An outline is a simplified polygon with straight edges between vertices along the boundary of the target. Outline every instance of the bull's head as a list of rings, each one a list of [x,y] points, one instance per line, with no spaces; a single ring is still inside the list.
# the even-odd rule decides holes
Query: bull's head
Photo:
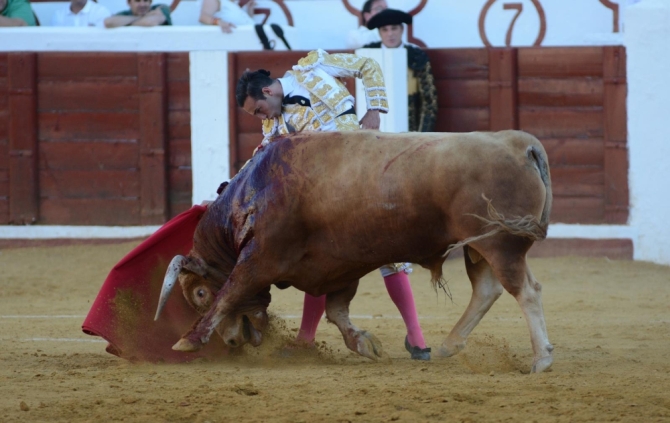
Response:
[[[178,279],[185,298],[189,305],[193,308],[202,316],[206,314],[214,302],[216,296],[226,280],[226,276],[200,258],[177,255],[169,265],[165,277],[158,304],[155,320],[158,319]],[[255,346],[259,346],[262,341],[262,332],[266,327],[268,323],[267,307],[269,303],[269,291],[266,296],[262,294],[243,304],[238,310],[225,316],[216,330],[229,347],[240,347],[248,342]]]

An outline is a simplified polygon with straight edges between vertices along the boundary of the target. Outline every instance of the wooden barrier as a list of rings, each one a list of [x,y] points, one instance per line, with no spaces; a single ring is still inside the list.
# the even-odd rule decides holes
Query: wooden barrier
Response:
[[[159,224],[191,206],[189,63],[187,53],[0,53],[0,224],[33,223],[71,225],[136,225]],[[554,192],[552,221],[568,223],[625,223],[628,217],[625,49],[609,47],[589,47],[494,49],[450,49],[428,50],[438,90],[438,112],[437,131],[462,132],[479,130],[522,129],[540,138],[549,154]],[[234,93],[236,81],[245,69],[268,69],[274,77],[283,75],[305,52],[229,52],[230,93]],[[239,109],[230,95],[231,170],[237,171],[262,139],[260,122]],[[346,85],[353,91],[353,80]]]

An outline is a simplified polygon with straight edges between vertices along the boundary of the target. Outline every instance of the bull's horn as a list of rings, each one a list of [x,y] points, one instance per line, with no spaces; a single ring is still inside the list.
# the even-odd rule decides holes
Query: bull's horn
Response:
[[[162,287],[157,309],[154,321],[157,321],[177,280],[183,265],[187,262],[187,258],[181,255],[178,255],[173,258],[168,267],[166,273]]]

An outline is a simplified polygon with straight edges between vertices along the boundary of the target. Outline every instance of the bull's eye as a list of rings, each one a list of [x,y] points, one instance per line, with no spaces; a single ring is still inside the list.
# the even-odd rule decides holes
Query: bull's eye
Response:
[[[194,301],[198,307],[205,307],[203,308],[209,307],[212,299],[212,295],[210,290],[203,286],[201,286],[193,289],[192,297]]]

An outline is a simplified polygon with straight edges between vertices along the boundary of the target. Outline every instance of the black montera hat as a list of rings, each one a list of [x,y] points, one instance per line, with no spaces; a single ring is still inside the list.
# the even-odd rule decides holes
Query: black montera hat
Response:
[[[404,23],[408,25],[412,23],[412,15],[399,10],[391,9],[386,9],[374,15],[367,23],[367,29],[376,29],[384,26],[391,25],[398,25]]]

